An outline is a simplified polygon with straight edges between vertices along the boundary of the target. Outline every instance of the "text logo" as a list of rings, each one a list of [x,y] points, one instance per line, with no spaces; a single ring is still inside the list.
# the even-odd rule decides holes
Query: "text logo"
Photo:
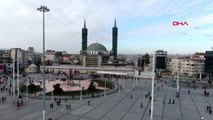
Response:
[[[188,23],[186,22],[174,21],[173,21],[172,25],[175,26],[188,26]]]

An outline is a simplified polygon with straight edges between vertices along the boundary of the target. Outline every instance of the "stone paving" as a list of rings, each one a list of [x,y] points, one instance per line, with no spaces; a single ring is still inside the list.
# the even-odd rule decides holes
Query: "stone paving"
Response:
[[[62,104],[60,106],[56,106],[56,104],[54,101],[54,108],[50,110],[49,104],[53,102],[47,99],[46,106],[47,111],[46,114],[46,118],[52,118],[52,120],[149,120],[150,118],[149,112],[150,106],[150,102],[149,97],[145,99],[145,95],[151,90],[150,84],[152,80],[147,80],[147,82],[144,80],[138,80],[138,82],[135,86],[135,91],[132,90],[132,80],[125,80],[125,88],[120,91],[113,94],[108,95],[105,97],[101,96],[97,98],[92,98],[80,100],[67,100],[67,102],[62,100]],[[203,89],[197,89],[195,90],[191,89],[191,94],[188,94],[188,88],[181,88],[181,94],[180,98],[176,98],[176,89],[170,86],[164,85],[164,87],[160,87],[162,83],[157,83],[155,89],[154,115],[154,120],[200,120],[202,115],[206,120],[213,120],[213,115],[207,112],[206,106],[213,106],[213,98],[211,94],[213,90],[207,90],[210,92],[210,96],[204,97],[203,93]],[[17,108],[14,102],[13,97],[9,96],[7,92],[0,92],[0,97],[5,96],[7,97],[7,101],[3,103],[0,101],[0,120],[42,120],[42,100],[34,99],[30,99],[26,100],[24,97],[24,106]],[[169,99],[175,100],[175,104],[168,104]],[[71,105],[72,109],[70,110],[66,110],[66,105]],[[143,108],[140,107],[141,103],[143,103]],[[165,98],[165,104],[162,103]],[[90,105],[88,105],[88,101],[90,101]],[[159,90],[156,88],[159,87]]]

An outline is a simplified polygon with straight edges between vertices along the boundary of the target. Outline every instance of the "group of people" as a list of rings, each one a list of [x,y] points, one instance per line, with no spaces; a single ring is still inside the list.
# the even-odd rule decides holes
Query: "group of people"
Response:
[[[204,91],[204,96],[209,96],[209,91],[208,93],[205,89]]]
[[[50,109],[53,109],[54,108],[54,104],[52,103],[50,103]]]
[[[66,110],[71,110],[71,105],[66,105]]]
[[[0,100],[0,102],[6,102],[6,97],[3,96]]]
[[[171,99],[170,97],[168,104],[172,104],[170,103],[175,104],[175,100],[173,99],[172,101]]]
[[[207,110],[211,115],[212,111],[211,106],[207,106]]]
[[[57,106],[61,105],[61,100],[57,100],[56,102]]]
[[[146,99],[149,95],[150,97],[150,90],[146,95],[145,93],[145,97]]]

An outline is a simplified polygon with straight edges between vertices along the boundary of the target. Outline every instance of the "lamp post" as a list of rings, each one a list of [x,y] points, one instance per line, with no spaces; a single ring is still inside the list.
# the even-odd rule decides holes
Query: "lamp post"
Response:
[[[122,84],[123,90],[125,86],[124,83],[124,77],[122,75]]]
[[[121,88],[120,83],[120,78],[118,78],[119,88],[119,93],[120,91],[120,86]]]
[[[132,85],[133,89],[134,92],[135,86],[135,79],[133,77],[132,81]]]
[[[27,75],[26,87],[26,99],[28,99],[28,94],[29,96],[28,91],[28,85],[29,77]]]
[[[80,93],[80,100],[82,100],[82,90],[81,81],[79,80]]]
[[[152,78],[152,84],[151,88],[152,86],[151,91],[151,113],[150,120],[153,120],[154,106],[154,87],[155,73],[155,53],[154,51],[153,58],[153,65]]]
[[[17,96],[19,97],[20,92],[19,91],[19,55],[20,53],[18,48],[17,50]]]
[[[53,94],[54,90],[54,85],[52,86],[53,88],[52,92],[51,95],[52,93],[51,98],[52,103],[53,102],[54,92]],[[54,82],[55,84],[55,79]]]
[[[46,109],[45,96],[46,98],[45,93],[46,89],[45,84],[45,12],[49,12],[50,10],[47,8],[48,7],[43,5],[38,8],[36,9],[39,11],[43,13],[43,120],[45,120],[45,113]]]
[[[104,93],[104,97],[106,97],[106,78],[105,80],[105,86]]]
[[[179,94],[179,89],[180,91],[179,87],[180,89],[179,84],[180,77],[178,72],[177,77],[176,83],[177,87],[177,94]]]
[[[13,59],[13,78],[12,82],[13,80],[12,85],[13,89],[12,93],[14,100],[15,98],[14,99],[15,95],[15,56]]]

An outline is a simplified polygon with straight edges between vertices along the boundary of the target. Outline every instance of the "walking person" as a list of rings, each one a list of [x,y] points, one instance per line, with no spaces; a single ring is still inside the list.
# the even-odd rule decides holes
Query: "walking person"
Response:
[[[140,107],[141,108],[143,108],[143,102],[141,102]]]
[[[69,109],[71,110],[71,105],[69,105]]]
[[[175,104],[175,101],[174,98],[172,103]]]

